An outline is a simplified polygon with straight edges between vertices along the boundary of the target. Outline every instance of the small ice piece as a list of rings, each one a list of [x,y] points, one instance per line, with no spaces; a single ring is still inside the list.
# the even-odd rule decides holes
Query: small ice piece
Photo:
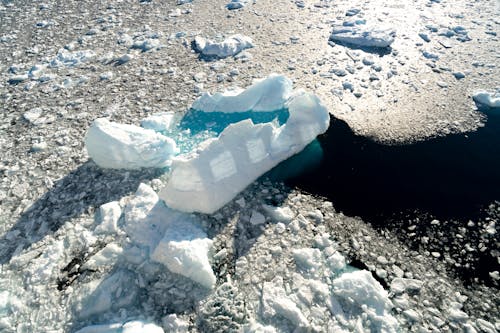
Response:
[[[151,168],[161,168],[170,165],[171,158],[180,151],[177,149],[175,141],[152,130],[146,129],[132,125],[120,124],[111,122],[104,118],[99,118],[94,121],[87,133],[85,139],[85,144],[89,155],[94,161],[98,165],[103,168],[130,169]]]
[[[267,205],[262,205],[263,209],[275,220],[281,222],[288,223],[292,220],[295,215],[289,207],[278,207]]]
[[[174,112],[163,112],[161,113],[154,114],[146,118],[141,121],[141,127],[159,132],[166,131],[170,130],[174,122],[175,115]]]
[[[117,233],[118,229],[117,224],[122,212],[120,205],[117,201],[114,201],[101,205],[99,209],[100,220],[100,224],[96,227],[94,232],[97,234],[113,234]]]
[[[346,16],[354,16],[358,14],[361,10],[357,8],[352,8],[348,10],[347,9]]]
[[[146,52],[153,49],[158,49],[160,46],[160,42],[158,39],[154,38],[150,38],[136,41],[132,44],[131,48],[141,50],[142,52]]]
[[[166,229],[164,238],[158,244],[151,255],[151,260],[164,264],[170,271],[184,276],[196,282],[209,289],[213,288],[216,282],[216,278],[211,267],[209,260],[209,251],[211,250],[213,241],[207,238],[206,234],[192,219],[184,219],[180,218],[171,222]]]
[[[34,108],[28,111],[23,114],[23,118],[27,121],[32,124],[36,124],[38,119],[40,118],[43,112],[43,110],[42,109],[37,107],[38,108]]]
[[[248,2],[248,0],[231,0],[227,5],[226,3],[226,8],[230,10],[233,10],[243,8]]]
[[[399,294],[405,292],[414,293],[419,292],[423,284],[423,282],[419,280],[415,279],[401,278],[398,277],[393,279],[390,285],[390,289],[392,293]]]
[[[295,261],[300,268],[309,271],[315,271],[319,269],[322,265],[322,254],[320,250],[315,248],[305,248],[301,249],[294,249],[292,252]]]
[[[163,327],[167,330],[167,333],[187,333],[189,328],[189,323],[179,318],[178,318],[176,314],[171,314],[162,318]]]
[[[95,53],[93,51],[89,50],[75,51],[71,52],[65,49],[60,49],[58,52],[56,57],[49,63],[49,67],[53,68],[66,67],[74,67],[78,66],[83,63],[89,61],[95,57]]]
[[[253,225],[260,225],[265,223],[265,216],[260,213],[254,210],[253,212],[252,210],[252,214],[250,218],[250,223]]]
[[[285,124],[280,127],[276,122],[255,124],[249,119],[230,125],[215,139],[209,139],[202,143],[198,150],[178,157],[173,160],[170,180],[160,193],[160,197],[172,208],[188,212],[194,212],[213,213],[230,201],[241,191],[260,176],[280,163],[301,151],[320,134],[324,133],[329,125],[329,113],[316,96],[312,94],[301,92],[292,97],[286,104],[289,111],[289,117]],[[251,99],[239,106],[237,97],[234,104],[240,110],[248,109],[249,103],[258,103]],[[257,89],[250,87],[257,92],[249,94],[262,97],[262,92]],[[225,103],[223,99],[220,104],[229,110],[232,105]],[[212,111],[217,105],[207,104]],[[269,105],[276,105],[279,100],[275,100]],[[278,87],[278,91],[282,94],[283,87]],[[264,101],[262,106],[267,106],[268,102]],[[239,94],[247,98],[248,94]]]
[[[283,282],[281,277],[277,277],[271,282],[264,282],[262,290],[262,312],[265,317],[271,317],[277,315],[281,316],[287,319],[296,326],[305,328],[309,326],[308,320],[297,305],[291,298],[287,296],[283,286]]]
[[[461,72],[454,72],[452,73],[457,80],[459,80],[465,78],[465,74]]]
[[[25,81],[29,79],[29,78],[28,74],[15,74],[11,76],[10,76],[8,80],[8,83],[13,84],[13,85],[18,84]]]
[[[500,92],[494,92],[481,90],[476,92],[473,95],[473,100],[477,103],[484,107],[497,109],[495,108],[500,108]]]
[[[277,333],[276,329],[272,326],[268,325],[265,326],[259,323],[252,319],[249,323],[243,326],[243,333]]]
[[[225,112],[230,113],[235,112],[258,111],[274,111],[284,108],[286,102],[291,95],[292,91],[292,82],[284,76],[273,74],[264,79],[254,82],[251,86],[244,90],[238,89],[215,94],[205,93],[192,104],[192,109],[199,110],[206,112]]]
[[[365,270],[343,273],[343,274],[332,281],[333,293],[347,302],[359,308],[366,307],[365,311],[370,319],[373,325],[378,326],[376,331],[389,332],[399,332],[397,320],[390,314],[390,310],[393,306],[388,297],[388,293],[383,288],[377,280],[375,280],[370,272]]]
[[[122,331],[122,324],[120,323],[114,323],[116,324],[111,324],[93,325],[85,327],[75,332],[76,333],[121,333]]]
[[[196,50],[205,56],[212,57],[224,58],[235,55],[244,50],[253,47],[253,43],[251,38],[240,34],[236,34],[228,37],[221,42],[216,42],[209,39],[204,38],[200,36],[195,37],[194,41]]]
[[[430,42],[431,40],[428,34],[423,32],[422,32],[418,34],[420,38],[426,42]]]
[[[388,47],[393,43],[395,35],[395,30],[391,28],[386,28],[366,25],[345,26],[341,25],[339,26],[335,26],[330,36],[330,40],[351,44],[364,47],[373,47],[384,48]]]
[[[122,254],[123,250],[120,246],[115,243],[108,244],[102,249],[90,258],[81,268],[86,269],[96,270],[100,267],[105,266],[110,266],[115,264],[119,256]]]
[[[427,51],[423,51],[422,54],[426,59],[437,60],[439,59],[439,55]]]

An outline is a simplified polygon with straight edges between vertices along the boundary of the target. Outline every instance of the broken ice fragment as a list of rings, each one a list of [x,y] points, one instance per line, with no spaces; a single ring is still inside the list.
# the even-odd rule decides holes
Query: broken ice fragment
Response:
[[[159,132],[167,131],[173,126],[174,120],[174,112],[161,112],[163,113],[154,114],[146,118],[141,121],[141,127]]]
[[[88,61],[95,57],[95,53],[91,50],[87,50],[77,51],[71,52],[65,49],[60,49],[58,52],[56,57],[49,63],[49,67],[53,68],[66,67],[74,67],[78,66],[83,63]]]
[[[101,205],[99,210],[100,216],[100,224],[96,227],[95,232],[97,234],[112,234],[117,232],[118,230],[117,224],[122,212],[121,208],[118,202],[115,201]]]
[[[281,162],[303,150],[316,136],[325,132],[329,124],[329,113],[315,95],[300,92],[286,102],[289,112],[289,118],[282,127],[274,123],[255,124],[250,120],[244,120],[227,127],[217,139],[209,139],[200,145],[198,150],[174,159],[169,183],[160,191],[160,196],[170,207],[189,212],[213,213],[231,200],[249,184]],[[209,111],[214,110],[218,105],[222,105],[224,110],[229,111],[231,104],[227,103],[226,98],[233,101],[237,110],[244,110],[256,103],[249,96],[260,96],[262,104],[258,107],[264,109],[273,105],[281,106],[285,102],[275,97],[283,96],[283,91],[289,89],[289,81],[275,75],[269,85],[280,93],[269,93],[275,98],[270,100],[262,99],[263,94],[257,86],[264,80],[248,89],[250,93],[242,92],[239,97],[218,95],[218,103],[194,103],[201,107],[208,106]]]
[[[213,243],[207,236],[200,227],[189,220],[184,220],[180,219],[170,224],[165,233],[164,237],[158,244],[151,255],[152,260],[163,264],[171,271],[191,279],[207,288],[213,288],[215,284],[216,279],[209,262],[208,255]]]
[[[227,5],[226,3],[226,8],[230,10],[233,10],[243,8],[248,2],[248,0],[231,0]]]
[[[206,38],[199,36],[195,37],[194,43],[196,50],[205,56],[210,57],[227,58],[225,57],[233,56],[246,49],[253,47],[253,43],[251,38],[240,34],[236,34],[228,37],[221,42],[216,42]]]
[[[390,28],[385,28],[372,26],[361,24],[357,24],[353,26],[335,26],[330,36],[330,40],[351,44],[364,47],[374,47],[383,48],[388,47],[394,42],[395,30]]]
[[[89,155],[98,166],[105,168],[128,169],[138,169],[143,167],[158,168],[168,166],[172,157],[179,152],[175,142],[171,139],[153,131],[132,125],[120,124],[111,122],[104,118],[96,119],[88,131],[85,138],[85,144]]]
[[[343,274],[332,282],[333,292],[336,296],[341,298],[352,305],[358,308],[365,308],[364,312],[369,316],[372,326],[372,331],[391,332],[398,332],[398,325],[396,319],[390,314],[390,310],[393,306],[388,297],[388,293],[383,288],[377,280],[375,280],[369,271],[362,270]]]

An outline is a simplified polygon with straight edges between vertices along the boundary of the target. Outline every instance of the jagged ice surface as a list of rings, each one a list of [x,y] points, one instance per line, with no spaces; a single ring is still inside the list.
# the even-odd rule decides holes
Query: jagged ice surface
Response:
[[[240,34],[229,36],[229,37],[220,42],[216,42],[212,40],[199,36],[195,37],[194,41],[196,50],[205,56],[212,57],[224,58],[235,55],[244,50],[253,47],[253,43],[251,38]]]

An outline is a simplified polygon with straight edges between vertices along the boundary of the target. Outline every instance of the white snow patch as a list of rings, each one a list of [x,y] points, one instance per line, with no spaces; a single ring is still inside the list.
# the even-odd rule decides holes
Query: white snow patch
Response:
[[[236,34],[228,37],[221,42],[216,42],[209,39],[198,36],[194,39],[196,50],[205,56],[223,58],[233,56],[246,49],[251,48],[254,46],[251,38],[240,34]]]
[[[161,168],[169,165],[171,159],[178,151],[176,144],[173,140],[154,131],[132,125],[122,124],[111,122],[104,118],[100,118],[95,120],[85,136],[85,144],[89,155],[97,165],[104,168],[129,169],[138,169],[144,167],[153,167]]]

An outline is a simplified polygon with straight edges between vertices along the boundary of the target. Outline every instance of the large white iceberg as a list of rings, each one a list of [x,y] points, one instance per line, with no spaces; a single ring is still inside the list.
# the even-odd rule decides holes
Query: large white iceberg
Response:
[[[342,25],[340,26],[335,26],[330,36],[330,40],[356,45],[358,46],[383,48],[388,47],[394,42],[395,30],[391,28],[386,28],[373,26],[362,24],[356,24],[351,26]]]
[[[500,108],[500,90],[497,92],[493,92],[485,91],[481,90],[474,93],[473,98],[473,99],[476,103],[480,104],[485,107],[492,108]]]
[[[195,43],[196,50],[205,56],[212,57],[224,58],[235,55],[244,50],[253,47],[253,43],[251,38],[240,34],[230,36],[221,42],[216,42],[206,38],[199,36],[195,37],[194,43]]]
[[[212,213],[234,198],[237,194],[263,174],[278,164],[304,149],[316,136],[325,132],[329,124],[329,113],[315,95],[303,92],[298,92],[288,99],[279,100],[276,96],[287,97],[290,81],[280,76],[272,76],[268,81],[264,80],[247,89],[256,101],[263,101],[259,108],[264,110],[273,105],[279,107],[283,105],[288,108],[289,118],[281,127],[277,122],[255,124],[249,119],[230,125],[216,138],[206,140],[193,152],[173,159],[170,180],[160,193],[160,197],[172,208],[188,212]],[[240,97],[219,95],[215,104],[225,106],[221,109],[228,112],[231,104],[225,98],[232,100],[237,111],[249,110],[249,93],[241,92]],[[221,108],[209,103],[198,102],[194,104],[200,108],[208,104],[208,111]],[[281,93],[275,95],[275,91],[265,89],[268,85]]]
[[[104,168],[129,169],[139,169],[144,167],[161,168],[169,165],[171,159],[178,151],[175,141],[152,130],[146,129],[136,126],[111,122],[104,118],[100,118],[95,120],[85,136],[85,144],[89,155],[97,165]]]

